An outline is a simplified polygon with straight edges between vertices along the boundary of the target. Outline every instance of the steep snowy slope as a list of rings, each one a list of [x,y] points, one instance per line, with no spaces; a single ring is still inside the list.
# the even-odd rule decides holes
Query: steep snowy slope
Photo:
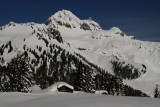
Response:
[[[86,24],[86,26],[91,29],[85,30],[80,27],[84,21],[78,18],[70,12],[66,10],[63,10],[58,12],[52,16],[46,21],[46,25],[50,28],[56,28],[59,32],[60,30],[61,35],[64,40],[71,48],[80,50],[81,52],[80,53],[84,55],[89,60],[101,67],[106,69],[109,72],[123,78],[126,84],[129,84],[150,94],[153,94],[153,91],[155,87],[155,84],[160,84],[160,79],[159,81],[160,75],[160,43],[151,42],[135,40],[136,39],[132,36],[128,36],[124,33],[118,28],[114,27],[109,30],[102,30],[97,23],[91,20],[85,20]],[[63,26],[65,25],[69,25],[72,27]],[[94,26],[94,30],[92,25],[97,25],[95,26],[97,27]],[[64,24],[59,24],[60,22]]]
[[[10,22],[10,23],[6,25],[1,27],[0,34],[1,42],[0,47],[1,45],[1,57],[3,57],[6,62],[7,62],[16,55],[18,51],[24,51],[24,48],[26,48],[26,50],[30,48],[35,49],[37,45],[42,46],[42,47],[46,45],[45,42],[37,41],[37,40],[41,34],[42,38],[43,36],[49,39],[47,35],[47,30],[46,32],[45,26],[44,24],[40,24],[30,23],[19,24],[12,22]],[[10,49],[7,45],[10,40],[11,44],[11,48],[12,48],[11,52],[7,51]]]

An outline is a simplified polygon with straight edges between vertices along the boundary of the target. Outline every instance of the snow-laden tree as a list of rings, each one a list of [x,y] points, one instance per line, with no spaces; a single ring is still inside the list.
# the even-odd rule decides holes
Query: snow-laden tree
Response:
[[[159,86],[160,85],[156,84],[156,87],[154,91],[154,98],[159,98],[160,96],[159,90]]]
[[[7,90],[9,91],[26,92],[31,92],[31,89],[30,88],[34,82],[33,78],[33,74],[29,64],[29,62],[28,58],[27,58],[22,55],[17,55],[17,57],[13,58],[8,64],[7,69],[7,73],[10,80],[10,84]]]
[[[9,79],[7,75],[6,68],[5,66],[1,66],[0,64],[0,92],[6,92],[7,90],[7,88],[9,84]]]

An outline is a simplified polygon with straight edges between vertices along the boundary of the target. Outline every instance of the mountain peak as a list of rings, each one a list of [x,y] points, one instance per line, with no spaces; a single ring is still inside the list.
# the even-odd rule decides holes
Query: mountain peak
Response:
[[[67,10],[62,9],[64,10],[60,11],[59,11],[50,17],[51,21],[52,20],[54,19],[55,20],[63,20],[70,21],[81,20],[71,12]]]
[[[64,30],[64,27],[71,28],[69,29],[75,28],[83,30],[97,31],[101,30],[101,26],[100,28],[99,24],[92,20],[92,18],[90,18],[87,20],[81,20],[71,12],[67,10],[66,10],[62,9],[64,10],[59,11],[50,17],[45,23],[48,27],[53,28],[59,28],[63,27]]]

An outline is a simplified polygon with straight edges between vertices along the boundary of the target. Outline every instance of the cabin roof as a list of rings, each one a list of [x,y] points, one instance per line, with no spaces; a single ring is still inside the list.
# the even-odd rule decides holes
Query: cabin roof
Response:
[[[58,82],[52,85],[48,88],[45,90],[48,92],[54,92],[59,90],[57,89],[63,86],[65,86],[73,90],[74,90],[73,86],[69,85],[68,83],[62,82]]]
[[[57,88],[59,88],[63,86],[65,86],[73,90],[74,89],[73,86],[69,85],[68,83],[62,82],[57,82],[56,85],[57,83]]]

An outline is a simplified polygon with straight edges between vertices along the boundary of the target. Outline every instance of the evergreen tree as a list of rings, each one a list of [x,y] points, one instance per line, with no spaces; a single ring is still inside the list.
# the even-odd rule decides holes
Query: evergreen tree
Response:
[[[0,64],[0,92],[6,92],[7,90],[8,85],[9,87],[9,79],[7,75],[6,68],[5,66],[1,66]]]
[[[45,88],[49,87],[49,81],[47,80],[48,78],[48,74],[47,76],[48,70],[47,63],[47,59],[46,57],[43,61],[42,65],[40,65],[40,66],[37,70],[37,74],[36,75],[37,81],[36,79],[37,83],[38,84],[39,84],[41,89],[45,89]]]
[[[86,88],[85,91],[88,92],[94,92],[95,90],[96,85],[95,84],[95,76],[92,69],[87,66],[83,69],[85,69],[84,76],[84,83],[86,84]]]
[[[16,55],[18,56],[14,58],[8,63],[7,70],[8,76],[10,80],[10,84],[8,88],[8,91],[12,91],[16,92],[14,91],[23,92],[31,92],[31,89],[30,88],[34,82],[33,79],[33,74],[31,68],[30,69],[28,58],[25,58],[25,57],[21,55]]]
[[[156,84],[156,87],[154,93],[154,98],[159,98],[160,96],[159,89],[159,85]]]
[[[11,42],[10,40],[8,43],[9,44],[9,48],[8,53],[10,53],[13,49]]]
[[[83,83],[84,71],[82,67],[82,62],[80,61],[78,65],[77,74],[76,72],[76,77],[74,85],[75,90],[80,91],[85,91],[81,88],[84,87]]]

